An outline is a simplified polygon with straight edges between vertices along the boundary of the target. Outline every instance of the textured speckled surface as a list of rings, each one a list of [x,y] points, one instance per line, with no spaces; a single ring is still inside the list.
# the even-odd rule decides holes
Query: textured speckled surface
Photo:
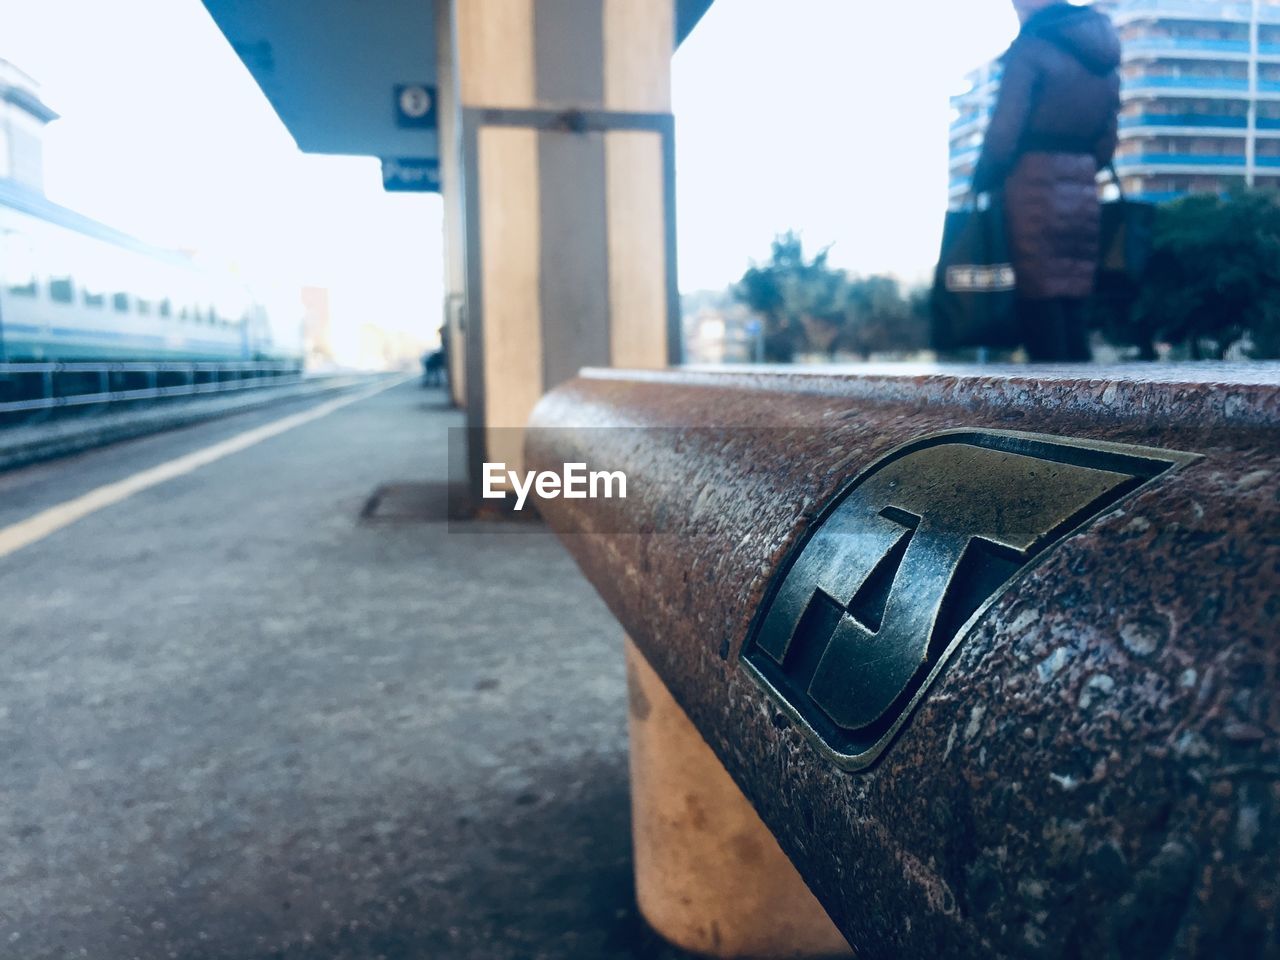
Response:
[[[386,514],[362,520],[365,499],[389,482],[447,479],[447,433],[462,423],[440,393],[405,384],[104,509],[0,561],[0,960],[673,960],[687,955],[661,944],[636,912],[629,847],[625,673],[618,627],[553,538],[536,524],[490,523],[482,530]],[[0,527],[299,410],[280,406],[0,475]]]
[[[1015,371],[795,374],[773,372],[588,373],[545,398],[534,418],[530,437],[531,461],[542,467],[586,457],[593,468],[625,469],[633,485],[629,500],[604,504],[557,500],[540,507],[597,589],[664,679],[863,957],[1280,957],[1280,428],[1280,368],[1260,365],[1242,368]],[[813,516],[851,475],[894,446],[934,431],[961,427],[997,428],[1194,451],[1205,459],[1158,481],[1084,526],[991,606],[884,759],[864,773],[844,773],[818,755],[741,667],[737,655],[771,575]],[[643,442],[635,428],[662,428]]]

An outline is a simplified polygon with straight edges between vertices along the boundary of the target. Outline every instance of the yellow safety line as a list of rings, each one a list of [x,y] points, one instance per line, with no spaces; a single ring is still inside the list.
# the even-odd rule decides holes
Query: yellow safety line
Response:
[[[369,398],[412,379],[406,376],[352,396],[336,398],[305,411],[288,416],[139,472],[121,480],[101,486],[80,496],[44,510],[26,519],[0,529],[0,559],[22,549],[83,518],[145,490],[188,473],[295,428],[322,418],[342,408]]]

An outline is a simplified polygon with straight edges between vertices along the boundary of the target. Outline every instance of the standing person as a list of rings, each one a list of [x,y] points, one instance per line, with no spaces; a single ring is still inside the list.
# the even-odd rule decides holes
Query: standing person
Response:
[[[1003,189],[1017,287],[1019,324],[1028,356],[1033,362],[1090,360],[1086,329],[1086,303],[1092,293],[1099,255],[1100,207],[1097,192],[1097,172],[1111,162],[1117,143],[1120,47],[1118,36],[1107,17],[1092,9],[1049,0],[1013,0],[1023,28],[1002,59],[1004,70],[997,101],[973,178],[974,193]]]

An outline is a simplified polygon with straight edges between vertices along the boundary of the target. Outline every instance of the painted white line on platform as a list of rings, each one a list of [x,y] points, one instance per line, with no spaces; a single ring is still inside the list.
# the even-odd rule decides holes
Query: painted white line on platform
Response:
[[[305,411],[288,416],[134,474],[122,480],[101,486],[87,493],[52,507],[0,530],[0,558],[10,555],[85,517],[152,487],[188,473],[295,428],[322,418],[342,408],[369,398],[403,383],[412,377],[396,379],[352,396],[336,398]]]

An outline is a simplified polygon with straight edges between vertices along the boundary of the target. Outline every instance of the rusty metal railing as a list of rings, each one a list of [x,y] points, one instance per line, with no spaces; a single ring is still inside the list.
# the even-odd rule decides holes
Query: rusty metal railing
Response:
[[[1280,937],[1280,535],[1280,367],[1167,369],[987,370],[963,375],[591,371],[551,393],[535,411],[525,450],[530,469],[557,472],[566,462],[627,474],[627,500],[543,499],[538,508],[861,957],[1259,956]],[[716,830],[716,810],[707,810],[697,830]]]

